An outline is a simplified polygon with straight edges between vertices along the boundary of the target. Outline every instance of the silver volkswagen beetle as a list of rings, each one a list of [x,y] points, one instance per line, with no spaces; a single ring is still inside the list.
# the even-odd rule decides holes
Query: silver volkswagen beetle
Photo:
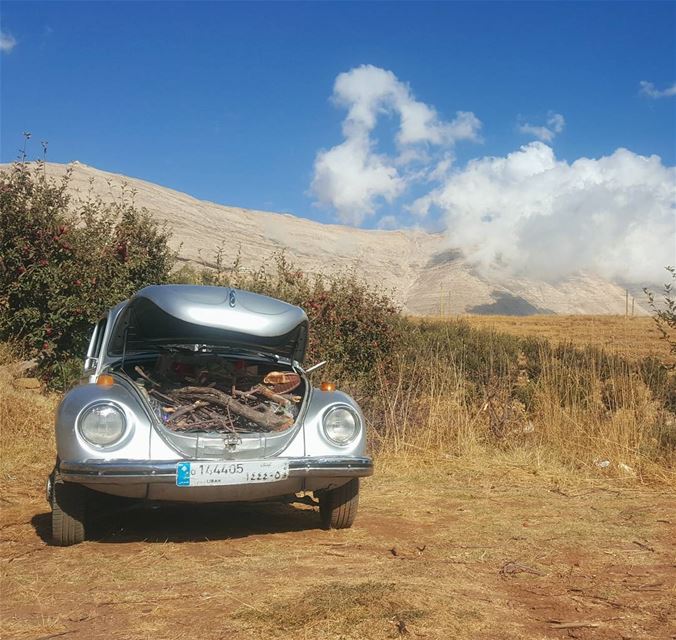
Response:
[[[314,492],[324,528],[350,528],[358,508],[359,478],[373,474],[373,462],[365,453],[365,423],[357,402],[328,383],[314,388],[303,365],[309,322],[303,309],[269,297],[225,287],[181,285],[148,286],[110,310],[94,328],[86,357],[84,380],[65,395],[58,409],[56,421],[57,462],[46,486],[52,510],[52,542],[65,546],[81,542],[87,535],[87,515],[102,493],[154,501],[220,502],[292,499],[300,492]]]

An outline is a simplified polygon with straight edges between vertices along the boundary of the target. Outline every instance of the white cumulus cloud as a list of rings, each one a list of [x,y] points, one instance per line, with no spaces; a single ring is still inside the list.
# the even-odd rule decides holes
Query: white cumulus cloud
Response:
[[[524,123],[519,126],[519,131],[524,134],[531,135],[544,142],[550,142],[554,139],[556,135],[562,132],[565,126],[565,121],[564,116],[558,113],[550,112],[545,125],[533,125],[529,123]]]
[[[377,227],[384,228],[427,222],[438,228],[442,223],[450,246],[460,250],[481,271],[499,270],[501,275],[536,275],[553,281],[580,271],[589,271],[613,280],[635,283],[662,281],[664,266],[676,264],[676,167],[665,166],[658,156],[642,156],[622,148],[605,157],[565,161],[557,158],[549,143],[567,126],[563,114],[549,111],[543,123],[521,122],[520,131],[538,139],[502,157],[478,157],[458,167],[454,145],[461,140],[479,141],[481,123],[473,113],[459,110],[452,119],[444,119],[434,107],[421,101],[390,71],[366,64],[337,76],[332,97],[334,104],[346,112],[342,124],[343,141],[316,154],[311,190],[317,203],[334,209],[339,220],[356,226],[375,216]],[[658,90],[650,83],[642,83],[642,91],[653,98],[676,94],[676,88]],[[378,127],[386,118],[394,127]]]
[[[17,43],[16,39],[10,34],[4,31],[0,31],[0,50],[4,53],[9,53],[13,50]]]
[[[597,159],[581,158],[570,164],[556,158],[553,149],[541,142],[533,142],[504,157],[484,157],[469,162],[466,167],[451,173],[442,184],[412,204],[419,216],[435,206],[443,212],[450,245],[463,249],[466,256],[483,270],[497,269],[516,274],[534,274],[553,279],[578,271],[588,270],[613,279],[631,282],[661,281],[664,265],[673,264],[676,258],[676,168],[664,166],[658,156],[644,157],[622,148],[608,156]]]
[[[387,158],[372,151],[372,143],[366,135],[353,135],[340,144],[326,151],[320,152],[315,161],[315,173],[312,185],[312,189],[319,202],[335,208],[342,222],[357,225],[367,216],[375,212],[377,197],[391,202],[402,193],[405,187],[405,180]]]
[[[478,140],[481,123],[472,112],[459,111],[451,121],[443,120],[432,106],[416,100],[407,84],[403,83],[390,71],[370,65],[364,65],[338,75],[334,85],[333,100],[336,105],[348,110],[342,125],[344,141],[331,149],[320,151],[315,160],[311,190],[318,203],[333,207],[341,221],[359,225],[366,217],[373,215],[382,201],[391,202],[402,194],[410,182],[421,177],[420,170],[407,169],[412,165],[426,165],[429,161],[428,147],[448,149],[460,140]],[[380,118],[398,117],[398,127],[394,139],[398,152],[394,158],[379,152],[373,134]]]
[[[640,93],[648,97],[655,99],[666,97],[676,96],[676,83],[662,90],[657,89],[654,83],[646,81],[640,81]]]

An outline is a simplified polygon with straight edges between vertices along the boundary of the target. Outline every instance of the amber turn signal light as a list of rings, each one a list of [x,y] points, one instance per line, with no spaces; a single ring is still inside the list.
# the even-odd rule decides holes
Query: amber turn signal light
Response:
[[[334,383],[328,382],[322,382],[320,386],[320,390],[328,392],[332,392],[336,390],[336,386]]]
[[[112,386],[114,383],[114,377],[108,374],[102,374],[98,376],[97,380],[97,384],[103,386]]]

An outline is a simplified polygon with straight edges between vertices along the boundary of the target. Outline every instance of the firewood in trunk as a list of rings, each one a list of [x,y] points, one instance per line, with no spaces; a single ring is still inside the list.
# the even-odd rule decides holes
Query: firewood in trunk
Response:
[[[288,406],[290,404],[290,400],[276,393],[267,387],[263,385],[258,385],[251,389],[250,393],[260,395],[267,399],[277,403],[284,406]]]
[[[298,395],[288,394],[284,393],[286,394],[279,394],[281,397],[286,399],[295,404],[300,403],[302,399],[302,397]]]
[[[233,388],[232,390],[232,394],[233,396],[246,398],[250,400],[257,400],[257,397],[251,392],[243,391]]]
[[[208,403],[201,400],[196,400],[193,404],[180,407],[174,410],[171,416],[167,422],[171,422],[196,410],[207,405]]]
[[[217,389],[209,387],[185,387],[175,390],[177,394],[197,396],[211,403],[228,409],[233,412],[258,425],[272,431],[281,431],[290,427],[293,423],[293,419],[286,416],[279,416],[271,411],[260,412],[236,400],[227,394]]]
[[[139,366],[135,366],[134,369],[141,377],[155,387],[160,387],[161,385],[148,376],[143,369]]]

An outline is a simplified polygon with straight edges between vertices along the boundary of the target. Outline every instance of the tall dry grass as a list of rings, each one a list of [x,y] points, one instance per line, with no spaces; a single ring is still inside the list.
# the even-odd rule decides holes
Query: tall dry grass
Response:
[[[443,321],[412,324],[393,357],[377,366],[375,378],[366,388],[360,379],[343,381],[343,386],[359,400],[366,414],[373,452],[383,460],[428,459],[503,460],[533,460],[553,468],[565,468],[581,475],[604,475],[671,482],[676,478],[676,381],[656,359],[627,359],[595,347],[580,348],[569,343],[557,345],[545,340],[517,337],[487,329],[477,329],[464,322]],[[11,360],[11,349],[0,348],[0,443],[2,455],[1,482],[10,484],[23,477],[44,474],[53,462],[53,415],[59,396],[15,389],[10,374],[1,366]]]
[[[509,336],[484,329],[474,329],[462,322],[425,323],[388,368],[380,367],[376,394],[364,402],[377,452],[390,456],[425,454],[433,457],[476,456],[510,453],[517,455],[527,453],[587,474],[599,474],[674,482],[676,435],[674,378],[654,359],[630,360],[595,347],[581,349],[569,343],[560,345]]]
[[[54,413],[60,397],[59,394],[17,388],[14,383],[17,358],[15,347],[6,343],[0,343],[0,481],[4,491],[20,490],[25,491],[29,487],[40,491],[55,459],[54,432]]]
[[[398,455],[409,449],[427,452],[451,453],[458,455],[472,452],[482,440],[481,429],[475,404],[469,397],[467,382],[462,373],[462,365],[446,358],[438,351],[421,353],[412,361],[404,355],[397,356],[390,371],[379,370],[377,398],[370,408],[374,426],[373,431],[381,451]]]

